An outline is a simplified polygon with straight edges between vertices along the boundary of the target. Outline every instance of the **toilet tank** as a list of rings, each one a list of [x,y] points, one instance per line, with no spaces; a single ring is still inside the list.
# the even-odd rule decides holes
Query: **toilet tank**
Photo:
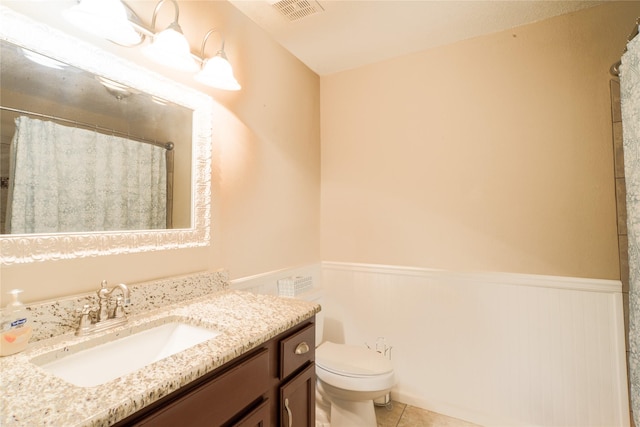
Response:
[[[322,308],[324,296],[324,290],[320,288],[313,288],[310,290],[305,292],[294,297],[293,298],[299,299],[319,304]],[[316,347],[322,343],[323,334],[324,318],[324,312],[321,307],[321,312],[316,314]]]

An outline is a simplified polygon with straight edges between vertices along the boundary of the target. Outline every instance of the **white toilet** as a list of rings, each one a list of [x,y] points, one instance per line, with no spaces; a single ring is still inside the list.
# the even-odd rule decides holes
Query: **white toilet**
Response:
[[[329,420],[331,427],[377,427],[373,400],[389,393],[394,383],[393,367],[389,359],[381,354],[362,345],[351,345],[322,342],[324,313],[322,311],[316,315],[316,352],[315,356],[317,383],[317,408],[316,427],[326,427]],[[321,304],[323,295],[322,290],[314,290],[296,297]],[[323,407],[330,407],[330,414],[324,414]]]

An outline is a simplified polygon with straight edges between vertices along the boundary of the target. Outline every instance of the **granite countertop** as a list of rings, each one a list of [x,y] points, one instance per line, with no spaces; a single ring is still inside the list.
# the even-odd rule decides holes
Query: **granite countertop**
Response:
[[[130,316],[127,324],[104,332],[84,337],[77,337],[72,333],[30,344],[24,352],[0,359],[2,400],[0,426],[107,426],[125,418],[144,407],[241,355],[316,314],[320,309],[319,305],[301,300],[229,290],[223,290],[189,301],[175,304],[143,314]],[[216,337],[129,374],[95,387],[77,387],[49,373],[30,362],[34,358],[52,358],[88,341],[96,340],[108,334],[134,332],[148,322],[161,323],[168,317],[196,325],[212,328],[221,333]]]

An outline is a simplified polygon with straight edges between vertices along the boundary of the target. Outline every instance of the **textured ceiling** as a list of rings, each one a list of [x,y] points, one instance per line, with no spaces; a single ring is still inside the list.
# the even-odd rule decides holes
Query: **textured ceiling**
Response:
[[[412,1],[394,0],[317,0],[323,11],[293,21],[287,18],[271,4],[274,0],[229,0],[232,4],[264,29],[279,43],[319,75],[325,75],[482,35],[500,31],[601,4],[606,1],[565,1],[547,0],[525,1],[442,0],[438,1],[416,0]],[[312,6],[317,6],[315,0],[306,0]],[[283,0],[290,3],[301,0]]]

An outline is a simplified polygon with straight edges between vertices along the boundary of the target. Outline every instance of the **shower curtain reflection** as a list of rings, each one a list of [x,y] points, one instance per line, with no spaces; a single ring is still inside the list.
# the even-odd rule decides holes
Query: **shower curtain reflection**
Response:
[[[166,202],[167,180],[165,149],[123,138],[22,116],[16,119],[16,130],[11,144],[9,192],[6,222],[7,232],[14,234],[158,229],[166,228]]]
[[[636,37],[627,44],[627,49],[622,58],[620,69],[620,78],[625,171],[627,195],[627,218],[630,279],[629,300],[629,362],[631,401],[633,414],[636,425],[640,425],[640,38]]]

